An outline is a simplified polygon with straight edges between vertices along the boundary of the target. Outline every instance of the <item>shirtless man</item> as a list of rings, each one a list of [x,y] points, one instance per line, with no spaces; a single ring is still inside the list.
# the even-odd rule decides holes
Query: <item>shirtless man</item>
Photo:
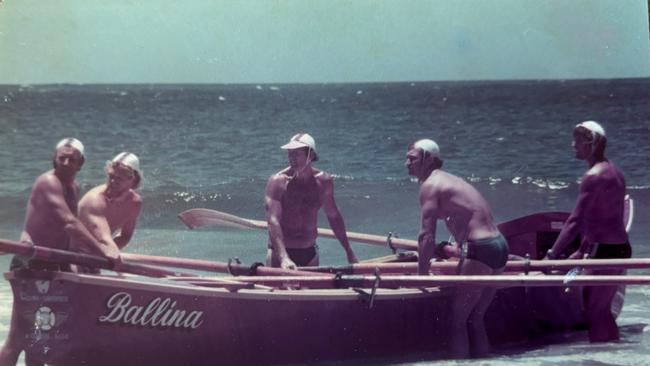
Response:
[[[349,244],[343,218],[334,201],[332,177],[325,172],[312,167],[312,162],[318,160],[314,139],[309,134],[301,133],[293,136],[289,142],[281,147],[288,151],[289,166],[271,177],[266,185],[265,202],[269,235],[269,247],[267,255],[267,265],[289,269],[294,269],[298,266],[318,266],[319,260],[316,243],[317,233],[317,215],[320,208],[324,209],[331,228],[346,252],[348,263],[358,263],[357,259]]]
[[[606,138],[605,131],[601,125],[593,121],[587,121],[577,124],[573,133],[573,146],[576,158],[587,162],[589,169],[582,177],[576,204],[554,244],[547,254],[547,258],[556,259],[578,235],[582,235],[580,248],[568,257],[572,259],[593,258],[630,258],[632,253],[623,219],[624,215],[625,179],[620,170],[612,163],[605,158]],[[599,287],[586,287],[584,292],[586,313],[589,324],[589,336],[591,342],[605,342],[619,339],[619,331],[611,311],[611,304],[617,290],[617,286],[603,286]],[[587,274],[610,275],[622,274],[623,270],[593,270]]]
[[[425,139],[417,141],[409,146],[406,163],[409,175],[416,177],[421,184],[419,196],[421,207],[421,227],[418,239],[418,274],[429,275],[430,262],[433,257],[447,259],[451,257],[460,257],[458,272],[462,275],[494,275],[502,272],[508,259],[508,244],[493,222],[491,211],[486,201],[477,190],[461,178],[441,170],[442,164],[439,147],[433,140]],[[452,302],[450,351],[453,358],[466,358],[470,356],[470,339],[474,356],[485,356],[490,349],[484,323],[484,315],[494,296],[496,290],[492,287],[468,286],[457,289]],[[437,220],[443,220],[456,242],[435,242]]]
[[[139,166],[139,160],[136,155],[128,152],[121,152],[112,161],[108,161],[105,168],[107,179],[106,183],[93,188],[85,194],[79,203],[79,218],[98,241],[104,245],[118,251],[127,245],[131,238],[135,229],[136,223],[141,210],[142,202],[140,195],[134,191],[139,185],[141,181],[141,172]],[[79,245],[73,240],[71,249],[83,252],[87,252],[83,245]],[[86,268],[78,268],[82,271],[97,272]],[[116,236],[112,235],[119,232]]]
[[[22,242],[51,248],[68,250],[70,239],[75,241],[92,252],[101,254],[115,260],[119,254],[100,244],[86,228],[76,217],[79,194],[79,188],[75,180],[76,175],[84,163],[84,146],[79,140],[72,138],[67,138],[62,140],[57,144],[53,158],[53,169],[42,174],[34,182],[28,202],[26,211],[25,226],[20,238]],[[15,365],[22,347],[19,340],[12,330],[20,327],[18,314],[13,311],[11,328],[0,355],[0,366]],[[69,266],[26,258],[18,255],[12,260],[11,269],[26,268],[49,270],[69,270]],[[30,360],[26,357],[27,364],[33,364]]]

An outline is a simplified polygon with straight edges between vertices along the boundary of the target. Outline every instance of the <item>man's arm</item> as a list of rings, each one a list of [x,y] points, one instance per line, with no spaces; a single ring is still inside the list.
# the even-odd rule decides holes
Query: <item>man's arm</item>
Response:
[[[336,237],[344,249],[349,263],[358,263],[358,260],[349,243],[344,220],[335,202],[333,191],[333,181],[329,175],[324,175],[321,179],[323,192],[322,196],[323,202],[323,208],[328,220],[330,226]]]
[[[136,224],[141,210],[142,202],[138,197],[134,203],[134,207],[130,213],[129,212],[130,217],[129,218],[120,229],[120,233],[116,236],[113,239],[118,248],[121,249],[127,245],[131,239],[135,230]]]
[[[438,205],[437,197],[435,193],[435,189],[425,183],[421,188],[420,194],[421,214],[421,228],[418,237],[418,275],[428,275],[430,268],[430,261],[434,256],[436,245],[435,241],[436,235],[436,229]]]
[[[82,243],[92,249],[98,250],[103,254],[101,251],[101,245],[81,222],[73,213],[68,206],[64,198],[63,187],[56,177],[52,176],[46,178],[37,185],[37,189],[41,191],[43,195],[45,203],[51,207],[53,214],[63,222],[65,232],[74,240]]]
[[[266,188],[265,197],[266,216],[268,225],[268,232],[273,252],[273,256],[278,256],[281,268],[286,269],[295,269],[296,265],[289,257],[287,253],[282,230],[280,223],[282,216],[282,207],[281,200],[284,182],[282,178],[276,175],[270,178]]]
[[[547,258],[554,259],[576,238],[578,234],[583,233],[583,238],[579,251],[587,250],[588,243],[584,239],[584,233],[583,232],[585,216],[590,208],[597,186],[595,177],[591,176],[585,176],[581,184],[578,198],[575,206],[552,247],[547,254]],[[574,253],[576,256],[572,255],[573,259],[581,253]]]

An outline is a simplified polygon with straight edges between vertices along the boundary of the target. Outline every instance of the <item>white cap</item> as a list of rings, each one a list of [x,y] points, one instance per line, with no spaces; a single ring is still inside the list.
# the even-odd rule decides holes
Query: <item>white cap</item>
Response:
[[[81,155],[84,156],[84,145],[78,139],[69,137],[71,138],[65,138],[59,141],[57,144],[55,149],[57,150],[62,147],[71,147],[75,149],[80,152]]]
[[[287,144],[281,146],[282,149],[289,150],[297,149],[301,148],[308,147],[314,155],[314,161],[318,159],[316,148],[315,140],[309,134],[305,133],[300,133],[293,136]]]
[[[413,148],[416,149],[420,149],[427,153],[428,153],[433,157],[440,157],[440,150],[438,144],[434,141],[430,139],[421,139],[414,143]]]
[[[599,135],[603,137],[606,137],[605,131],[603,127],[598,123],[594,121],[585,121],[576,125],[575,128],[577,128],[581,127],[586,129],[592,132],[592,134]]]
[[[138,157],[135,154],[127,152],[121,152],[113,158],[112,163],[117,163],[121,164],[130,168],[136,172],[141,176],[139,161]]]

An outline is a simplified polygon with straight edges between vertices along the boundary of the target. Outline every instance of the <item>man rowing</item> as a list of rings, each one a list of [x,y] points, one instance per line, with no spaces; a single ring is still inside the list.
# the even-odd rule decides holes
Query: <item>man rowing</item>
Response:
[[[318,249],[316,245],[318,211],[323,208],[331,228],[344,249],[349,263],[357,263],[358,261],[349,243],[343,218],[335,202],[333,189],[333,181],[330,175],[313,167],[311,163],[318,160],[315,141],[308,133],[295,134],[281,149],[287,150],[289,166],[270,177],[266,187],[265,202],[269,236],[269,246],[267,254],[267,265],[289,269],[294,269],[298,266],[315,266],[319,264]]]
[[[462,275],[492,275],[499,274],[504,270],[508,257],[508,244],[494,223],[491,211],[488,204],[478,191],[464,180],[442,170],[443,162],[440,158],[440,151],[436,141],[422,138],[409,146],[405,164],[410,175],[416,177],[421,185],[419,195],[421,207],[421,227],[418,237],[418,274],[429,275],[430,261],[434,257],[447,259],[453,257],[460,257],[458,273]],[[469,358],[471,348],[476,356],[485,356],[490,349],[484,323],[484,315],[494,296],[496,290],[492,287],[470,286],[457,287],[452,303],[451,332],[450,346],[451,356],[455,358]],[[443,241],[436,244],[436,225],[438,220],[443,220],[448,230],[455,239],[455,244]]]
[[[53,158],[53,169],[41,174],[34,182],[28,201],[24,227],[20,240],[25,243],[56,249],[68,250],[71,239],[94,253],[98,253],[115,260],[119,256],[119,252],[113,251],[96,240],[77,217],[77,212],[79,193],[79,187],[75,180],[77,174],[83,166],[85,160],[83,143],[75,138],[66,138],[57,143]],[[0,354],[0,366],[15,365],[22,346],[13,331],[21,326],[19,316],[13,311],[10,331]],[[69,270],[69,265],[47,262],[16,255],[11,262],[11,269],[27,268],[45,270]],[[27,364],[31,364],[29,357],[25,357]]]
[[[122,152],[106,163],[105,170],[107,176],[106,182],[88,191],[79,202],[79,218],[88,229],[99,242],[117,252],[128,244],[134,232],[142,205],[142,200],[140,196],[135,190],[140,184],[142,175],[140,170],[139,159],[134,153]],[[74,239],[71,244],[72,249],[82,252],[87,252],[86,248]],[[83,271],[95,272],[97,271],[79,267]]]
[[[604,128],[596,121],[585,121],[575,126],[573,133],[573,146],[576,158],[587,162],[589,169],[582,177],[576,204],[554,244],[547,254],[547,258],[552,259],[558,258],[569,244],[581,234],[581,244],[578,250],[570,255],[568,259],[597,258],[630,258],[632,253],[624,223],[624,204],[626,189],[624,176],[620,170],[606,158],[604,153],[607,141]],[[619,339],[619,331],[611,311],[611,304],[617,290],[617,286],[602,286],[598,287],[586,287],[584,291],[586,315],[589,323],[589,337],[591,342],[605,342]],[[623,270],[612,269],[608,270],[591,270],[588,274],[609,275],[621,275]]]

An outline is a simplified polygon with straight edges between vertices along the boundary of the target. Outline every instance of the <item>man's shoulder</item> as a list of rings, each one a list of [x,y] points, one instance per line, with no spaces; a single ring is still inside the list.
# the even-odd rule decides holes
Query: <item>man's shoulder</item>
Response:
[[[137,206],[141,206],[143,202],[141,195],[137,192],[132,190],[130,192],[130,201],[133,205]]]
[[[590,184],[609,181],[614,179],[617,180],[623,178],[623,173],[612,163],[609,162],[601,164],[596,164],[585,173],[582,178],[582,184]]]
[[[83,196],[79,202],[79,208],[80,210],[91,207],[96,208],[101,208],[106,205],[105,201],[102,195],[104,185],[100,185],[93,188],[83,195]]]
[[[62,187],[60,180],[55,175],[53,169],[38,176],[35,180],[33,186],[34,189],[44,189]]]
[[[288,174],[288,169],[284,169],[270,176],[268,180],[268,185],[275,185],[287,182],[290,178]]]
[[[312,171],[314,178],[322,182],[331,182],[333,179],[331,175],[325,171],[313,168]]]

